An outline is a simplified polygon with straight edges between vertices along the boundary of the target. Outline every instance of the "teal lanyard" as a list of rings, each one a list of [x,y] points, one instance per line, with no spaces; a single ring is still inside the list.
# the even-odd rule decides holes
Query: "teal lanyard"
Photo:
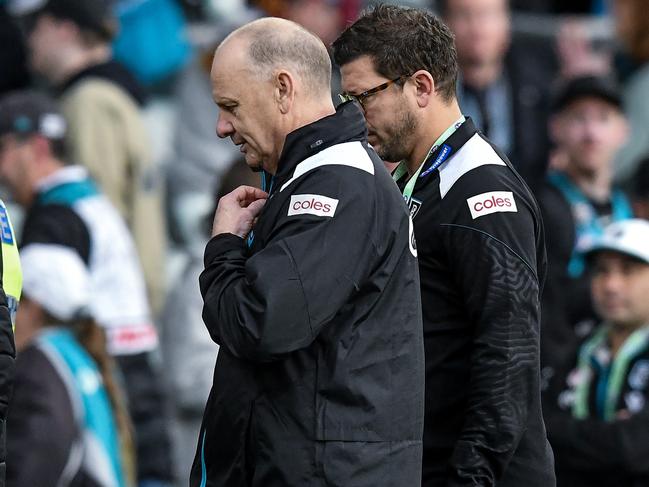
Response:
[[[408,181],[403,191],[403,197],[407,204],[410,202],[416,183],[422,169],[431,156],[459,127],[467,119],[462,115],[458,120],[449,127],[439,136],[414,174]],[[400,180],[407,172],[407,166],[405,161],[401,161],[393,174],[393,178],[395,182]],[[444,162],[445,158],[440,161],[438,165]]]
[[[267,175],[270,174],[263,171],[261,173],[261,189],[269,194],[272,192],[274,183],[275,177],[274,175],[270,175],[270,182],[267,181]],[[254,241],[254,229],[251,229],[246,239],[246,244],[248,248],[251,248]]]
[[[616,412],[616,407],[630,363],[645,347],[649,338],[649,327],[643,327],[632,334],[625,342],[610,365],[610,373],[603,406],[603,419],[607,421],[614,421]],[[584,377],[577,386],[575,400],[572,410],[573,416],[577,419],[584,419],[589,417],[589,397],[593,376],[591,359],[599,348],[604,344],[610,329],[604,325],[589,341],[585,343],[579,355],[578,364],[579,377]]]

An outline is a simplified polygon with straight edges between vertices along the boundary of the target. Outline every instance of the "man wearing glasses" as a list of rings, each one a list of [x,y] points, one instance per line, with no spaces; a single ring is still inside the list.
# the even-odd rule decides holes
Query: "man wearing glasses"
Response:
[[[421,282],[426,363],[424,442],[422,485],[429,487],[446,486],[551,487],[555,485],[552,456],[541,413],[539,379],[539,301],[546,265],[541,215],[532,194],[506,158],[461,113],[456,98],[457,60],[452,33],[437,18],[423,11],[383,5],[365,14],[333,43],[334,59],[341,69],[344,98],[357,100],[364,109],[371,144],[383,160],[401,161],[393,176],[411,210],[417,247]]]

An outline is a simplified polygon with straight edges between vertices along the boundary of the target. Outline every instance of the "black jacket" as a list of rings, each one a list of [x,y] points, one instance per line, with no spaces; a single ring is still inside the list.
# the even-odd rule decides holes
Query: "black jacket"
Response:
[[[558,487],[646,487],[649,483],[649,342],[629,360],[624,370],[621,388],[615,397],[615,413],[625,412],[625,416],[608,422],[600,418],[596,405],[597,388],[602,377],[601,369],[591,365],[592,376],[588,393],[588,417],[577,420],[571,412],[578,383],[585,378],[576,367],[579,346],[572,349],[572,359],[559,368],[544,396],[544,410],[549,438],[556,456]]]
[[[15,363],[14,365],[15,353],[14,338],[10,313],[7,301],[7,297],[3,289],[2,283],[0,278],[0,487],[5,487],[6,452],[5,425],[14,379]],[[0,277],[3,273],[3,267],[2,254],[0,251]]]
[[[423,311],[426,361],[426,410],[424,440],[423,486],[448,486],[550,487],[554,485],[552,454],[547,440],[541,412],[539,382],[539,300],[546,266],[542,223],[536,203],[528,188],[506,160],[477,131],[469,118],[431,156],[419,175],[410,203],[418,249]],[[439,170],[429,171],[433,164],[441,162]],[[397,183],[405,185],[405,177]]]
[[[220,345],[212,390],[205,412],[197,454],[191,476],[191,486],[221,487],[390,486],[419,486],[422,450],[424,365],[420,300],[415,251],[410,245],[408,213],[402,199],[379,158],[367,145],[364,120],[357,106],[349,102],[340,106],[336,114],[294,131],[287,137],[269,198],[254,229],[254,240],[249,250],[241,238],[228,234],[216,236],[208,243],[200,285],[205,304],[203,318],[213,339]]]

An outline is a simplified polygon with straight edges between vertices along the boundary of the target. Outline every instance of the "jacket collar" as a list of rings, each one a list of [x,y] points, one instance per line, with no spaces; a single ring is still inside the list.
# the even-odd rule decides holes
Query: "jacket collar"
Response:
[[[325,117],[305,126],[299,128],[287,135],[278,164],[277,178],[282,179],[290,174],[298,163],[331,146],[345,142],[358,141],[367,141],[367,131],[363,114],[359,106],[354,102],[347,102],[338,106],[335,114]]]
[[[70,165],[68,166],[64,166],[39,181],[36,186],[37,193],[41,194],[45,193],[53,188],[64,184],[78,182],[86,180],[89,176],[87,169],[81,166],[75,165]]]
[[[465,122],[461,124],[453,134],[452,134],[432,152],[424,163],[419,177],[423,177],[428,174],[427,170],[434,166],[439,167],[441,164],[446,163],[478,132],[470,117],[466,117]]]

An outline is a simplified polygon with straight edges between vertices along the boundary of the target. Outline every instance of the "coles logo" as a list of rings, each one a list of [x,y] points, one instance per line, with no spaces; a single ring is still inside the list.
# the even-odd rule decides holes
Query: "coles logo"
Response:
[[[467,199],[467,202],[473,219],[486,215],[499,212],[518,212],[517,207],[512,192],[500,191],[495,191],[474,196]]]
[[[304,214],[310,214],[323,217],[333,217],[337,207],[339,200],[320,195],[310,194],[302,194],[300,195],[292,195],[289,206],[288,215],[289,216]]]

